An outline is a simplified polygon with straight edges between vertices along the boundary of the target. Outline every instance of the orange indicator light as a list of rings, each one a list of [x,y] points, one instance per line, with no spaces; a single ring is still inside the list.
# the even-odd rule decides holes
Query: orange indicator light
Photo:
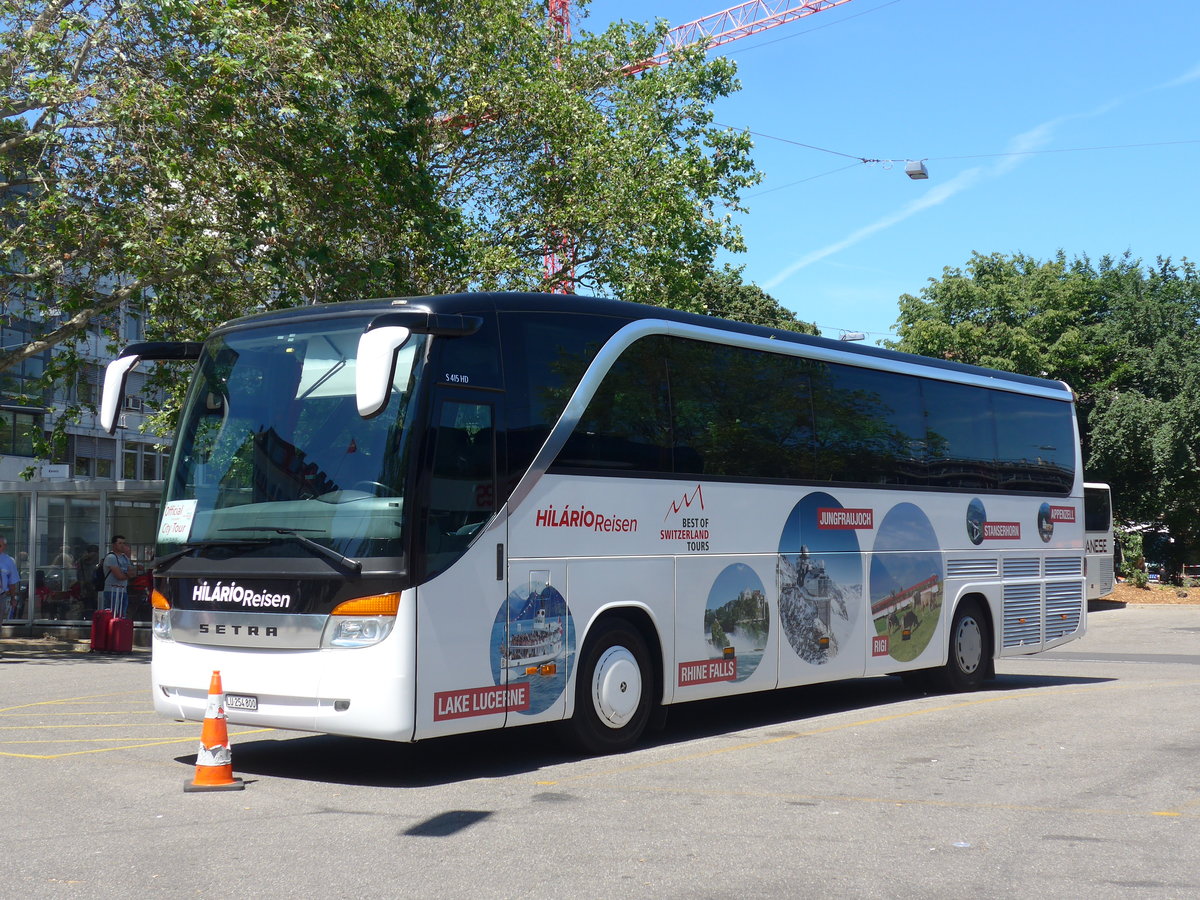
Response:
[[[362,597],[346,601],[340,604],[332,611],[331,615],[338,616],[393,616],[397,615],[400,598],[400,594],[395,592],[385,594]]]

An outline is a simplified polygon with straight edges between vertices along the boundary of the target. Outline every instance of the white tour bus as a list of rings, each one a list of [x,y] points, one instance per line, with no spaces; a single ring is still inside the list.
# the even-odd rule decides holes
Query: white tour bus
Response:
[[[1111,595],[1115,586],[1115,574],[1116,550],[1114,537],[1110,486],[1103,483],[1084,483],[1084,511],[1086,596],[1088,600],[1100,599]]]
[[[993,674],[994,658],[1038,652],[1082,636],[1085,626],[1083,484],[1071,390],[1055,382],[618,301],[526,294],[464,294],[312,306],[251,316],[223,325],[203,344],[133,344],[108,368],[101,416],[111,429],[129,370],[142,360],[199,360],[181,417],[164,496],[155,567],[152,676],[155,710],[172,718],[202,719],[212,670],[221,670],[230,722],[403,741],[556,720],[577,745],[595,753],[626,749],[672,703],[842,679],[897,674],[965,691]]]

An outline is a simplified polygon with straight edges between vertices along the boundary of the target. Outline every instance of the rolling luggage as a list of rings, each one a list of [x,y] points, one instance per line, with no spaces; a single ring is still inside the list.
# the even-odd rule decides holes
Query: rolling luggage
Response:
[[[109,649],[109,628],[112,617],[112,611],[105,609],[99,609],[94,612],[91,624],[91,652],[105,651]]]
[[[133,641],[133,620],[126,617],[114,617],[109,620],[108,633],[108,645],[106,649],[111,652],[128,653],[132,651]]]

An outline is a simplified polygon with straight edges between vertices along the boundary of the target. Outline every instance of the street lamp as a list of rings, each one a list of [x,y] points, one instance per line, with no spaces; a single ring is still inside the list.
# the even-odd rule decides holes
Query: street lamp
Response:
[[[928,179],[929,175],[924,161],[920,160],[910,160],[906,162],[905,172],[910,179],[917,180],[921,180]]]

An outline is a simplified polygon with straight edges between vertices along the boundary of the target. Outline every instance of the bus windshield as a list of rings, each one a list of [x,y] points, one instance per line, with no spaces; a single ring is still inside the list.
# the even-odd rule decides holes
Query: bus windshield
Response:
[[[181,416],[178,442],[165,498],[164,520],[159,537],[160,555],[188,544],[231,541],[279,545],[285,554],[303,554],[297,536],[354,558],[401,555],[404,502],[404,471],[410,405],[425,336],[412,334],[398,353],[388,404],[379,415],[364,420],[357,410],[355,392],[356,352],[367,318],[297,322],[232,331],[213,337],[206,346]]]
[[[1084,499],[1085,532],[1093,532],[1106,533],[1112,529],[1112,520],[1110,490],[1107,485],[1091,484],[1085,484]]]

